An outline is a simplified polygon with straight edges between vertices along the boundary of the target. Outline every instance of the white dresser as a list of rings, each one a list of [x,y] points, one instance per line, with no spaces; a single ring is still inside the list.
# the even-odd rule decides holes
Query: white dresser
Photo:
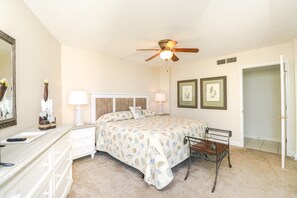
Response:
[[[92,124],[83,124],[85,125],[73,127],[71,132],[72,146],[72,159],[76,159],[87,155],[91,155],[92,158],[94,158],[95,152],[95,131],[96,125]]]
[[[1,149],[2,153],[2,162],[8,162],[16,164],[11,167],[0,167],[0,198],[10,197],[8,198],[35,197],[49,197],[62,198],[66,197],[70,189],[72,182],[72,154],[71,145],[70,126],[64,126],[54,129],[46,130],[47,133],[30,143],[22,144],[17,144],[7,145]]]

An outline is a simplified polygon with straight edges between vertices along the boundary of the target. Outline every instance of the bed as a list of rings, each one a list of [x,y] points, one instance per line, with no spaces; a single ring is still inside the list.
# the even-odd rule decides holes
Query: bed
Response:
[[[149,95],[139,96],[108,95],[110,96],[94,94],[92,96],[92,120],[96,121],[97,128],[96,133],[96,150],[106,152],[117,159],[135,168],[144,174],[144,179],[148,184],[153,185],[158,189],[161,189],[168,185],[173,179],[172,168],[189,157],[189,151],[188,146],[183,143],[185,135],[202,138],[203,137],[207,126],[205,122],[197,120],[173,117],[169,116],[159,116],[153,111],[147,109],[149,102]],[[139,107],[143,110],[141,110],[142,117],[137,120],[128,107]]]

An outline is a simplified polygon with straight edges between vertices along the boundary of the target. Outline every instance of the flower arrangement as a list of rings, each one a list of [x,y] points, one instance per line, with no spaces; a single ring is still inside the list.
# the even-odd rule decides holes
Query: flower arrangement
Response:
[[[0,84],[3,86],[8,87],[8,83],[6,78],[4,78],[0,80]]]
[[[45,130],[56,127],[56,119],[53,115],[53,102],[52,100],[48,98],[49,93],[48,88],[49,82],[46,78],[44,81],[44,87],[43,98],[41,101],[41,106],[42,110],[39,115],[39,129],[41,130]]]

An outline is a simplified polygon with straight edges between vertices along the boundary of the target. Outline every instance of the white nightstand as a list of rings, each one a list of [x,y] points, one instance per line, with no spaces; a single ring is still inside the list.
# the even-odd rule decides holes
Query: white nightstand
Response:
[[[93,160],[96,151],[95,150],[95,130],[96,126],[93,124],[85,124],[81,126],[76,126],[72,128],[71,132],[72,150],[72,159],[76,159],[90,154]]]

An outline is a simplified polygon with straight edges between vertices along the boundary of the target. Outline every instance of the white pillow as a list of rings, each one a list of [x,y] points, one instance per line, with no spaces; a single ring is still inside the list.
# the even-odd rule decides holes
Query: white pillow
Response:
[[[144,112],[143,112],[141,107],[139,106],[137,107],[129,107],[134,117],[134,119],[146,118],[145,117],[145,116]]]

